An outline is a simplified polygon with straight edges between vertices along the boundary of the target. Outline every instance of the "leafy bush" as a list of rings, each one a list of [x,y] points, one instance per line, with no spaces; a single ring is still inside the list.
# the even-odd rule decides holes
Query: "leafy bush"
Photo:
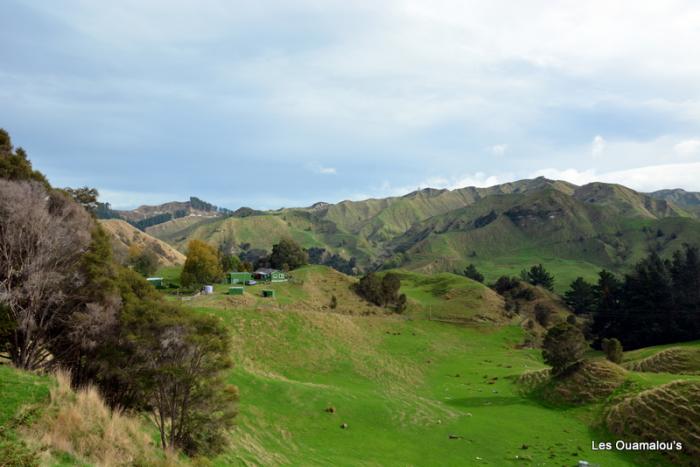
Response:
[[[580,362],[585,352],[588,348],[588,344],[579,328],[568,323],[563,322],[549,329],[544,339],[542,352],[544,361],[551,366],[553,374],[560,374],[573,365]]]

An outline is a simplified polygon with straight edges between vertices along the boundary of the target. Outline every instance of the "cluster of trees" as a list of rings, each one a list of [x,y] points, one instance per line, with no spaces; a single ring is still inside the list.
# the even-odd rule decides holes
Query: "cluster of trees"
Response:
[[[522,280],[536,286],[540,286],[551,291],[553,290],[555,280],[553,275],[546,270],[542,264],[534,265],[528,270],[524,269],[520,274]]]
[[[482,273],[478,271],[475,265],[470,263],[465,269],[462,274],[466,277],[481,283],[483,283],[485,278]]]
[[[0,357],[25,370],[51,370],[59,367],[69,370],[75,387],[95,384],[111,406],[142,411],[149,415],[159,430],[162,446],[179,448],[189,453],[211,453],[221,448],[236,411],[237,388],[226,384],[224,373],[231,368],[229,336],[220,321],[214,317],[196,313],[168,302],[135,271],[119,265],[113,258],[109,239],[89,211],[90,197],[82,199],[83,192],[52,189],[43,175],[33,170],[23,150],[14,150],[6,132],[0,129]]]
[[[203,241],[195,239],[189,242],[187,252],[187,257],[181,273],[180,279],[182,286],[187,287],[198,286],[220,282],[223,278],[224,274],[222,267],[222,262],[217,250]]]
[[[126,264],[134,270],[142,275],[142,276],[147,277],[153,276],[157,271],[160,263],[158,257],[154,252],[147,248],[140,247],[136,245],[132,245],[129,249],[126,260]]]
[[[325,248],[317,247],[312,247],[308,249],[309,261],[312,264],[319,264],[328,266],[336,270],[352,276],[357,273],[357,261],[355,257],[347,259],[336,253],[330,253]]]
[[[597,344],[605,338],[618,338],[627,349],[700,338],[700,252],[696,246],[686,245],[680,250],[675,251],[671,259],[662,259],[657,253],[652,251],[621,279],[604,270],[599,273],[598,281],[593,285],[580,278],[576,279],[565,294],[565,301],[576,314],[587,314],[593,317],[591,332]]]
[[[366,300],[378,306],[394,306],[396,313],[403,313],[407,305],[407,298],[405,294],[399,294],[401,283],[399,275],[391,272],[385,274],[381,277],[372,271],[361,278],[354,288],[356,293]]]
[[[287,271],[300,267],[308,263],[308,254],[299,244],[292,240],[285,238],[273,246],[272,253],[258,256],[255,264],[247,259],[251,257],[245,254],[255,250],[245,249],[240,257],[232,254],[232,246],[229,242],[225,242],[220,245],[218,250],[200,240],[193,240],[188,243],[187,258],[181,274],[181,284],[185,287],[193,287],[220,282],[223,278],[226,271],[250,271],[262,267],[270,267]]]

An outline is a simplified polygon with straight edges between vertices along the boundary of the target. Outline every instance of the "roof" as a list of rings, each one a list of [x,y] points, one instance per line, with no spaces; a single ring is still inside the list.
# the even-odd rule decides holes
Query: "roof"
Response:
[[[278,270],[269,268],[261,268],[255,271],[256,274],[271,274],[275,272],[279,272]]]
[[[150,277],[145,279],[148,281],[159,280],[163,280],[163,278],[161,277]]]

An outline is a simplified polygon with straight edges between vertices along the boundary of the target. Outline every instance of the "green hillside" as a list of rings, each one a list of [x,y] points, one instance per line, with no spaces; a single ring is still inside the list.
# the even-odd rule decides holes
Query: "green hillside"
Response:
[[[215,465],[259,464],[270,465],[496,465],[539,464],[570,465],[581,459],[607,466],[638,465],[649,456],[590,450],[591,440],[610,440],[600,414],[610,403],[606,396],[576,404],[543,402],[539,393],[526,393],[516,381],[520,375],[544,369],[539,350],[520,348],[525,336],[519,318],[503,319],[500,301],[479,284],[453,274],[424,275],[400,270],[402,290],[411,301],[405,316],[366,304],[348,289],[354,279],[323,267],[315,266],[293,271],[293,282],[273,285],[277,298],[261,298],[260,290],[268,286],[247,287],[243,297],[223,296],[224,285],[212,296],[199,297],[184,303],[200,312],[220,316],[233,333],[235,368],[229,378],[241,391],[241,410],[230,448],[214,460]],[[630,372],[613,365],[622,376],[619,398],[681,378],[695,381],[698,377]],[[325,300],[332,294],[338,296],[338,308],[332,311]],[[654,456],[648,466],[667,462]],[[463,320],[451,323],[457,312]],[[480,315],[499,319],[473,319]]]
[[[678,196],[642,194],[620,185],[593,183],[579,187],[563,182],[538,178],[484,188],[466,188],[454,190],[423,189],[400,197],[341,202],[336,204],[319,203],[311,207],[252,213],[246,217],[180,218],[148,228],[147,232],[183,251],[191,238],[202,239],[214,245],[228,243],[240,252],[245,248],[268,250],[283,237],[291,237],[306,248],[317,247],[349,259],[355,257],[361,269],[395,267],[426,272],[454,272],[473,262],[491,281],[503,274],[517,274],[522,269],[541,262],[557,276],[556,290],[562,291],[579,275],[591,280],[602,267],[623,273],[650,249],[668,255],[684,243],[698,243],[700,239],[700,223],[691,204],[677,204],[673,201],[686,199]]]

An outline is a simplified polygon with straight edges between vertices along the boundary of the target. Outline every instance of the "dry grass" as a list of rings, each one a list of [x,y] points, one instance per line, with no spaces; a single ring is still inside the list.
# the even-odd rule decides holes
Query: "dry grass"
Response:
[[[677,347],[673,347],[661,351],[649,357],[639,360],[625,363],[624,367],[632,371],[660,373],[662,372],[680,374],[696,374],[700,373],[700,349],[695,348]]]
[[[42,452],[43,464],[53,464],[54,454],[67,453],[79,461],[99,466],[155,465],[159,464],[172,465],[176,459],[161,460],[157,455],[158,449],[145,431],[139,420],[121,412],[111,410],[105,403],[96,389],[91,387],[76,392],[71,389],[69,375],[59,372],[56,376],[57,383],[50,391],[50,403],[39,420],[24,433],[29,443],[36,446]]]
[[[583,362],[565,374],[552,378],[548,384],[543,387],[542,396],[547,400],[555,403],[582,404],[601,400],[612,394],[615,390],[624,383],[626,371],[621,367],[606,360],[594,360]]]
[[[100,222],[103,228],[110,234],[114,249],[118,256],[125,256],[132,245],[134,245],[141,249],[152,251],[158,258],[161,266],[171,266],[183,264],[186,258],[186,256],[168,244],[148,234],[141,231],[124,221],[116,219],[100,220]]]
[[[605,419],[607,427],[612,433],[641,441],[680,441],[683,445],[683,452],[671,451],[666,453],[677,465],[698,465],[691,459],[700,460],[700,381],[676,381],[640,393],[624,400],[611,408],[607,413]]]

